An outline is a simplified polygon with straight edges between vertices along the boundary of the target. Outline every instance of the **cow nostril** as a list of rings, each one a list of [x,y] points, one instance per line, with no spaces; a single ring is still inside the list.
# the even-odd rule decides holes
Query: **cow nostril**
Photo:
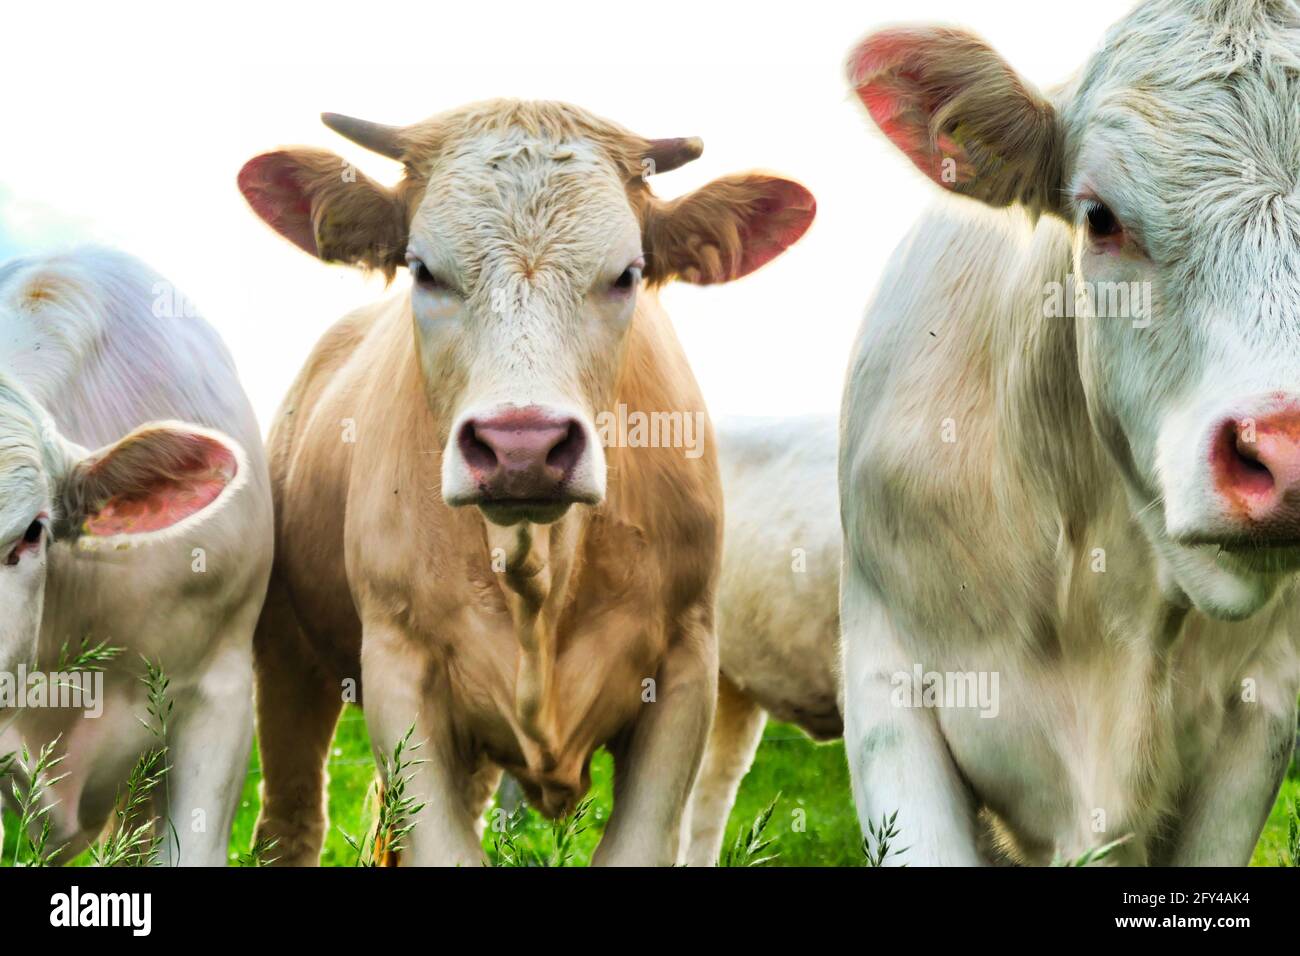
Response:
[[[1250,447],[1238,442],[1236,448],[1240,463],[1246,470],[1255,472],[1261,475],[1272,475],[1268,468],[1256,457]]]
[[[563,475],[568,476],[577,464],[585,448],[586,439],[583,431],[577,422],[570,422],[565,436],[555,445],[549,451],[546,458],[546,463],[548,467],[559,470]]]
[[[467,422],[462,428],[457,440],[462,456],[471,469],[482,471],[488,471],[497,467],[498,461],[496,453],[492,447],[478,436],[475,423]]]
[[[1267,494],[1273,491],[1275,482],[1273,473],[1260,456],[1260,451],[1251,434],[1242,429],[1237,421],[1227,421],[1220,434],[1217,456],[1218,466],[1217,470],[1226,490],[1256,494]]]
[[[1259,451],[1256,441],[1248,440],[1235,422],[1229,425],[1232,431],[1233,446],[1242,467],[1261,476],[1268,476],[1271,482],[1272,475],[1266,464],[1259,457]]]

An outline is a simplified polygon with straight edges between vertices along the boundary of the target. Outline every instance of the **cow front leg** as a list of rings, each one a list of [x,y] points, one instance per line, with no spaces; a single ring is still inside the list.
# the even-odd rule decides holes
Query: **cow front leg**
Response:
[[[654,700],[643,702],[641,714],[613,750],[615,761],[614,805],[610,821],[592,860],[593,865],[674,865],[678,855],[684,811],[697,773],[710,727],[717,690],[717,649],[711,627],[700,623],[669,649],[655,678]]]
[[[252,696],[253,680],[248,637],[225,648],[190,693],[178,701],[167,734],[167,773],[154,793],[159,809],[160,863],[170,866],[221,866],[226,864],[234,815],[238,807],[246,775],[253,734]]]
[[[912,666],[891,639],[890,624],[867,595],[864,585],[845,569],[841,598],[845,730],[844,739],[856,808],[863,833],[897,812],[895,827],[900,834],[891,844],[907,852],[884,858],[884,865],[975,866],[983,862],[978,850],[973,799],[952,760],[932,709],[894,706],[891,675],[911,672]]]
[[[1173,840],[1169,864],[1176,866],[1247,866],[1270,813],[1290,761],[1294,744],[1297,713],[1294,704],[1271,709],[1262,702],[1248,704],[1236,703],[1222,732],[1222,742],[1214,751],[1208,765],[1198,774],[1180,815],[1180,825]],[[1286,696],[1287,701],[1295,702],[1294,686]]]
[[[363,626],[362,665],[366,720],[377,765],[392,764],[395,747],[413,727],[410,744],[419,748],[405,754],[412,762],[398,773],[406,779],[405,794],[422,807],[404,822],[415,826],[402,840],[398,861],[403,866],[478,866],[484,863],[477,818],[486,795],[490,795],[490,779],[475,785],[475,768],[467,765],[456,746],[445,686],[445,675],[432,661],[425,646],[392,624],[374,623]],[[392,780],[384,779],[384,788],[391,788]]]
[[[765,712],[729,680],[725,674],[719,674],[717,704],[703,762],[689,803],[684,830],[689,836],[684,855],[688,866],[714,866],[718,861],[728,822],[740,783],[752,764],[766,720]]]
[[[14,780],[12,773],[12,768],[17,759],[22,743],[20,735],[6,724],[12,723],[13,717],[0,717],[0,849],[4,846],[4,830],[3,817],[4,811],[13,809],[13,800],[12,791]]]
[[[324,674],[308,653],[308,644],[283,585],[273,575],[254,639],[257,727],[262,770],[261,805],[253,840],[264,845],[275,844],[266,857],[278,866],[317,866],[328,824],[326,774],[329,750],[344,703],[343,685]]]

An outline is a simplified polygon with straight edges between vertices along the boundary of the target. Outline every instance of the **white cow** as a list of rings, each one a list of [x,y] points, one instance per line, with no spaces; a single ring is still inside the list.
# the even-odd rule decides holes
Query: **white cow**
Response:
[[[64,859],[80,851],[100,834],[139,755],[157,743],[149,731],[143,659],[161,667],[169,680],[168,771],[155,794],[166,863],[222,864],[251,744],[251,636],[265,592],[272,551],[270,487],[255,420],[221,339],[169,284],[135,260],[114,251],[87,249],[64,255],[17,260],[0,269],[0,593],[5,619],[0,635],[0,676],[55,669],[65,645],[73,657],[86,640],[123,649],[103,675],[102,716],[88,716],[80,709],[29,706],[37,697],[0,709],[0,756],[25,746],[33,754],[58,737],[55,753],[67,755],[53,773],[65,776],[47,793],[52,827],[49,847],[65,846]]]
[[[734,419],[717,425],[717,442],[725,499],[725,533],[717,613],[720,669],[717,707],[704,759],[691,797],[686,862],[695,867],[715,864],[739,784],[751,765],[768,714],[798,725],[816,740],[834,739],[843,732],[838,700],[838,594],[841,537],[836,486],[836,422],[833,416],[781,419]]]
[[[1039,864],[1128,836],[1111,861],[1133,864],[1246,864],[1290,758],[1300,677],[1294,570],[1300,566],[1300,12],[1290,0],[1145,2],[1115,27],[1078,77],[1049,97],[1037,93],[981,41],[959,30],[906,26],[871,35],[850,54],[849,79],[877,125],[927,175],[954,194],[926,214],[894,255],[866,317],[852,358],[843,406],[840,481],[845,547],[841,602],[846,740],[858,812],[865,825],[897,810],[903,864],[980,864],[982,841],[1017,860]]]

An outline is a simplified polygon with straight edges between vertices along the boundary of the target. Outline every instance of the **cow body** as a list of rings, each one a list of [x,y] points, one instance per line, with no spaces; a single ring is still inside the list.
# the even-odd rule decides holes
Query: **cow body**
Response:
[[[324,337],[286,402],[269,441],[280,546],[271,600],[290,605],[311,666],[340,705],[345,681],[363,676],[364,703],[371,726],[402,734],[401,718],[387,718],[399,688],[410,679],[419,702],[417,738],[427,741],[422,757],[448,769],[450,818],[423,815],[412,838],[415,852],[437,838],[463,841],[437,848],[466,863],[477,859],[481,814],[503,767],[520,780],[532,803],[552,816],[570,811],[589,787],[588,762],[596,748],[609,742],[624,759],[638,720],[663,701],[712,692],[708,684],[678,686],[665,664],[684,654],[707,666],[716,660],[710,620],[722,519],[712,445],[702,460],[688,461],[675,449],[609,449],[614,474],[605,505],[579,525],[560,524],[547,534],[555,550],[570,535],[575,551],[570,583],[558,608],[553,735],[547,754],[523,731],[515,714],[519,644],[492,548],[512,548],[514,536],[490,537],[474,512],[448,510],[429,476],[439,474],[440,431],[421,395],[419,371],[409,343],[411,314],[400,298],[345,319]],[[648,295],[638,308],[629,349],[643,361],[640,374],[626,378],[618,399],[634,410],[668,398],[672,407],[703,409],[703,404],[665,315]],[[355,419],[357,441],[342,442],[339,422]],[[393,663],[365,646],[380,634]],[[657,679],[656,702],[643,701],[645,679]],[[708,725],[703,706],[690,723]]]
[[[998,840],[1020,860],[1044,863],[1135,833],[1117,858],[1136,863],[1183,862],[1246,863],[1290,756],[1298,681],[1295,610],[1289,583],[1266,610],[1244,623],[1220,622],[1164,600],[1157,570],[1122,487],[1098,474],[1087,518],[1064,528],[1058,503],[1023,479],[1026,425],[1010,416],[1036,414],[1070,366],[1068,329],[1061,327],[1056,356],[1034,355],[1056,374],[1015,366],[1018,352],[997,340],[1030,335],[1041,279],[1069,267],[1069,241],[1062,226],[1044,218],[1027,244],[1028,226],[1019,213],[946,208],[927,215],[891,267],[855,351],[845,406],[845,533],[856,563],[844,571],[846,734],[862,818],[875,821],[895,810],[923,840],[910,862],[975,863],[979,827],[996,826]],[[895,691],[918,662],[927,673],[998,674],[999,712],[986,719],[978,707],[900,708]],[[918,290],[906,275],[940,275],[959,254],[969,280],[991,296],[976,313],[944,296],[942,281]],[[964,427],[951,447],[939,443],[942,421],[956,414]],[[1011,409],[998,409],[1000,381],[1025,390]],[[927,433],[944,455],[920,457],[910,436]],[[944,785],[929,792],[907,781],[930,772]],[[1240,703],[1250,681],[1257,703]]]
[[[552,817],[570,812],[587,789],[589,756],[603,744],[614,753],[616,805],[594,862],[668,864],[675,861],[684,808],[711,720],[718,665],[713,619],[722,516],[715,453],[702,399],[654,288],[674,275],[700,282],[726,281],[760,266],[805,231],[814,214],[811,196],[794,184],[762,175],[731,177],[669,204],[652,196],[645,178],[699,155],[698,140],[648,141],[566,104],[500,100],[466,107],[409,127],[389,127],[326,114],[332,128],[405,165],[405,179],[392,191],[359,176],[340,183],[337,158],[316,150],[281,150],[253,158],[240,173],[240,186],[253,209],[282,235],[320,258],[391,270],[405,260],[414,279],[408,292],[345,318],[322,339],[279,414],[270,442],[278,527],[276,567],[257,639],[260,732],[266,776],[259,836],[280,841],[283,863],[314,863],[323,838],[322,767],[348,687],[360,687],[376,757],[387,755],[408,731],[423,748],[406,790],[422,805],[398,858],[414,864],[479,864],[484,809],[502,769],[512,772],[536,807]],[[690,421],[699,442],[682,448],[684,436],[596,433],[615,412],[618,419]]]
[[[74,709],[22,709],[0,714],[0,753],[25,747],[34,754],[57,738],[54,754],[65,756],[55,773],[67,774],[47,793],[52,831],[49,844],[70,857],[92,842],[104,827],[140,754],[162,743],[151,730],[142,658],[160,667],[170,682],[165,783],[154,793],[165,862],[210,865],[223,864],[251,743],[251,637],[265,591],[272,551],[270,494],[258,427],[220,338],[166,282],[135,261],[119,253],[90,249],[59,256],[15,261],[0,271],[4,324],[0,366],[35,399],[63,438],[90,449],[108,445],[145,423],[180,418],[229,434],[242,446],[236,483],[214,505],[215,516],[176,535],[103,547],[56,531],[47,553],[48,575],[35,667],[51,672],[65,652],[74,659],[83,642],[105,642],[121,652],[104,670],[103,715],[91,720]]]
[[[719,691],[713,727],[690,807],[687,864],[695,866],[715,865],[739,783],[750,767],[768,715],[796,725],[818,741],[837,738],[843,733],[838,700],[838,599],[841,537],[836,489],[836,420],[832,417],[812,416],[786,419],[735,419],[718,424],[718,448],[726,510],[723,560],[718,595]]]
[[[842,600],[846,743],[863,828],[897,811],[903,864],[976,864],[996,857],[1041,864],[1123,839],[1111,861],[1138,864],[1247,864],[1292,753],[1300,672],[1286,471],[1271,422],[1290,415],[1297,384],[1294,330],[1300,301],[1293,275],[1300,258],[1300,105],[1294,4],[1146,3],[1117,27],[1077,81],[1042,99],[969,34],[909,27],[868,38],[851,57],[852,82],[878,124],[938,184],[986,203],[945,198],[919,222],[889,263],[856,342],[844,399],[840,478],[845,543]],[[1066,316],[1044,309],[1050,294],[1075,278],[1133,280],[1150,288],[1151,311],[1117,315],[1086,306]],[[1244,437],[1257,417],[1262,438]]]

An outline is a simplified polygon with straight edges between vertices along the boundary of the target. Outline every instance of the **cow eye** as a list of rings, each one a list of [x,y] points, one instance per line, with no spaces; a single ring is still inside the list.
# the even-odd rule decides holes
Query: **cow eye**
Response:
[[[26,529],[20,543],[9,553],[4,562],[7,566],[17,565],[24,554],[37,549],[43,537],[45,529],[44,524],[40,519],[35,519]]]
[[[625,292],[634,288],[640,280],[645,260],[638,259],[624,270],[612,284],[614,291]]]
[[[1096,239],[1110,238],[1120,234],[1123,230],[1121,223],[1109,207],[1097,200],[1090,200],[1086,206],[1085,213],[1089,235]]]
[[[432,291],[445,290],[449,288],[447,284],[428,269],[421,260],[411,257],[407,261],[415,284],[424,289]]]

